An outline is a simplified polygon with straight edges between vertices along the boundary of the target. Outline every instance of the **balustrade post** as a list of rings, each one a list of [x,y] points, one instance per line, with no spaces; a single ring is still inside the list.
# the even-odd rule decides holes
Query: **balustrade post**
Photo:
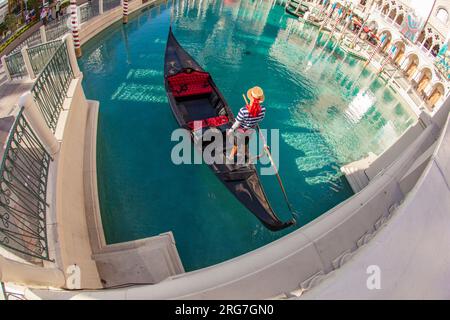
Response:
[[[103,2],[103,0],[99,0],[99,15],[102,15],[104,11]]]
[[[67,34],[63,36],[62,40],[66,42],[66,46],[70,64],[75,78],[76,78],[80,77],[81,73],[77,62],[76,51],[75,51],[73,38],[71,34]]]
[[[36,76],[33,70],[29,56],[27,51],[28,47],[26,44],[21,50],[22,57],[25,64],[25,67],[30,78],[31,79],[35,79],[36,77]]]
[[[6,62],[6,58],[7,57],[3,56],[2,55],[1,60],[4,70],[5,74],[8,80],[9,81],[13,80],[12,79],[8,68]]]
[[[60,144],[57,140],[48,126],[45,121],[41,113],[32,96],[31,92],[25,92],[19,99],[19,106],[24,108],[24,113],[33,130],[40,139],[43,145],[52,157],[54,155],[60,150]]]
[[[46,43],[47,41],[46,30],[44,25],[42,25],[39,30],[40,30],[40,34],[41,40],[42,43]]]
[[[47,268],[15,261],[4,257],[0,255],[0,281],[5,282],[9,282],[27,285],[43,286],[48,287],[55,287],[60,288],[65,286],[65,278],[64,274],[60,269],[54,268]]]
[[[123,24],[127,24],[128,22],[128,0],[122,0],[123,16]]]
[[[77,58],[82,56],[81,48],[81,45],[79,37],[79,27],[78,22],[77,5],[76,0],[70,0],[71,23],[71,29],[73,38],[74,46],[75,53]]]

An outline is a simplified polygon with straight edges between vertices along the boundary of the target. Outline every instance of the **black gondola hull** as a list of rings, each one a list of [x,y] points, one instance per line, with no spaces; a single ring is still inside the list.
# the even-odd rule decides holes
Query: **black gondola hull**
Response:
[[[188,125],[190,121],[195,121],[211,116],[227,116],[230,121],[216,128],[225,136],[226,130],[230,128],[234,120],[233,114],[221,93],[210,76],[208,81],[212,89],[211,95],[200,95],[192,97],[175,97],[169,81],[172,76],[185,72],[189,73],[198,72],[205,72],[201,66],[185,51],[177,41],[170,29],[166,47],[164,72],[165,86],[170,106],[175,117],[180,127],[187,129],[195,146],[199,152],[203,151],[204,147],[203,143],[197,139],[192,130]],[[256,167],[252,164],[239,165],[221,164],[211,164],[209,166],[230,192],[270,230],[277,231],[288,227],[296,223],[292,220],[285,222],[281,221],[276,215],[272,209],[265,194],[256,171]],[[226,147],[225,146],[223,150],[224,155]]]

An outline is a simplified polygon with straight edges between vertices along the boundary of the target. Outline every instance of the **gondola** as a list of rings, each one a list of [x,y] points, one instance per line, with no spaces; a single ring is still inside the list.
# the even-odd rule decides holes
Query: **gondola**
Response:
[[[298,8],[299,3],[295,1],[290,1],[288,6],[285,7],[285,12],[293,16],[298,17],[303,17],[305,13],[309,10],[309,7],[303,4],[301,4],[301,8]]]
[[[203,132],[207,129],[219,130],[225,139],[227,129],[231,128],[234,119],[234,115],[209,73],[205,72],[201,66],[181,47],[170,29],[166,46],[164,73],[165,86],[169,103],[179,126],[188,130],[195,147],[203,151],[207,144],[201,138]],[[284,222],[279,219],[272,209],[266,196],[254,165],[250,163],[242,164],[227,164],[223,160],[223,164],[213,163],[208,165],[215,174],[235,197],[262,222],[264,226],[273,231],[284,229],[294,224],[294,220]],[[224,158],[227,153],[227,144],[225,142],[222,151]],[[194,120],[197,125],[194,127]]]

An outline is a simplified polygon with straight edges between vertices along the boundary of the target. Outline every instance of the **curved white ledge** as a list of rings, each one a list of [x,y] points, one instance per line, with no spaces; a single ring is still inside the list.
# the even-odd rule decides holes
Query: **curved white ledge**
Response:
[[[448,285],[450,278],[450,129],[448,120],[437,147],[422,175],[392,219],[367,246],[364,250],[360,250],[349,263],[311,291],[306,297],[312,299],[381,299],[385,298],[396,299],[450,299],[450,289]],[[368,277],[367,268],[372,265],[379,267],[380,274],[380,289],[369,290],[366,284]]]
[[[432,159],[416,185],[404,200],[404,177],[408,175],[416,162],[435,142],[443,119],[448,117],[449,99],[445,108],[398,157],[396,161],[385,168],[363,190],[307,225],[280,239],[254,251],[211,267],[175,276],[155,285],[137,286],[126,288],[49,295],[48,291],[33,291],[41,297],[86,299],[180,299],[184,298],[197,299],[259,299],[275,297],[287,297],[302,293],[306,297],[329,297],[338,298],[342,290],[350,297],[359,298],[359,290],[365,289],[366,268],[359,270],[360,274],[355,274],[355,269],[368,262],[370,257],[378,257],[377,263],[388,271],[385,281],[390,281],[392,289],[397,286],[396,276],[406,285],[414,282],[413,278],[421,269],[422,283],[428,281],[425,265],[431,260],[440,260],[434,264],[437,269],[445,267],[450,259],[450,253],[441,256],[442,260],[437,259],[437,254],[447,246],[450,235],[443,230],[450,230],[450,201],[448,185],[443,184],[443,167],[446,171],[447,184],[450,177],[450,133],[447,125]],[[384,298],[399,297],[405,291],[388,290],[381,294]],[[408,263],[408,257],[413,257],[417,267],[404,274],[405,267]],[[436,283],[448,278],[449,270],[440,274],[434,273]],[[413,227],[418,228],[417,236],[411,231]],[[368,258],[358,264],[361,255]],[[427,217],[433,217],[433,223],[427,221]],[[380,242],[381,235],[386,238],[385,242]],[[409,130],[417,131],[418,124]],[[447,197],[439,202],[441,195]],[[437,296],[444,292],[435,291]],[[442,233],[435,237],[436,232]]]

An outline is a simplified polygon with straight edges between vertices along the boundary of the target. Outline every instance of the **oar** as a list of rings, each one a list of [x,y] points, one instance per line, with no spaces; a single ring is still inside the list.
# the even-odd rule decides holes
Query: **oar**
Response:
[[[285,189],[278,171],[278,169],[275,163],[269,150],[269,146],[268,146],[264,136],[261,132],[260,128],[258,123],[256,126],[260,135],[261,138],[264,144],[264,149],[269,159],[274,170],[281,189],[288,207],[293,216],[297,215],[295,210],[289,200]],[[246,105],[250,105],[249,104],[245,95],[243,93],[244,102],[245,100]],[[292,219],[294,219],[294,223],[296,222],[295,218]]]

